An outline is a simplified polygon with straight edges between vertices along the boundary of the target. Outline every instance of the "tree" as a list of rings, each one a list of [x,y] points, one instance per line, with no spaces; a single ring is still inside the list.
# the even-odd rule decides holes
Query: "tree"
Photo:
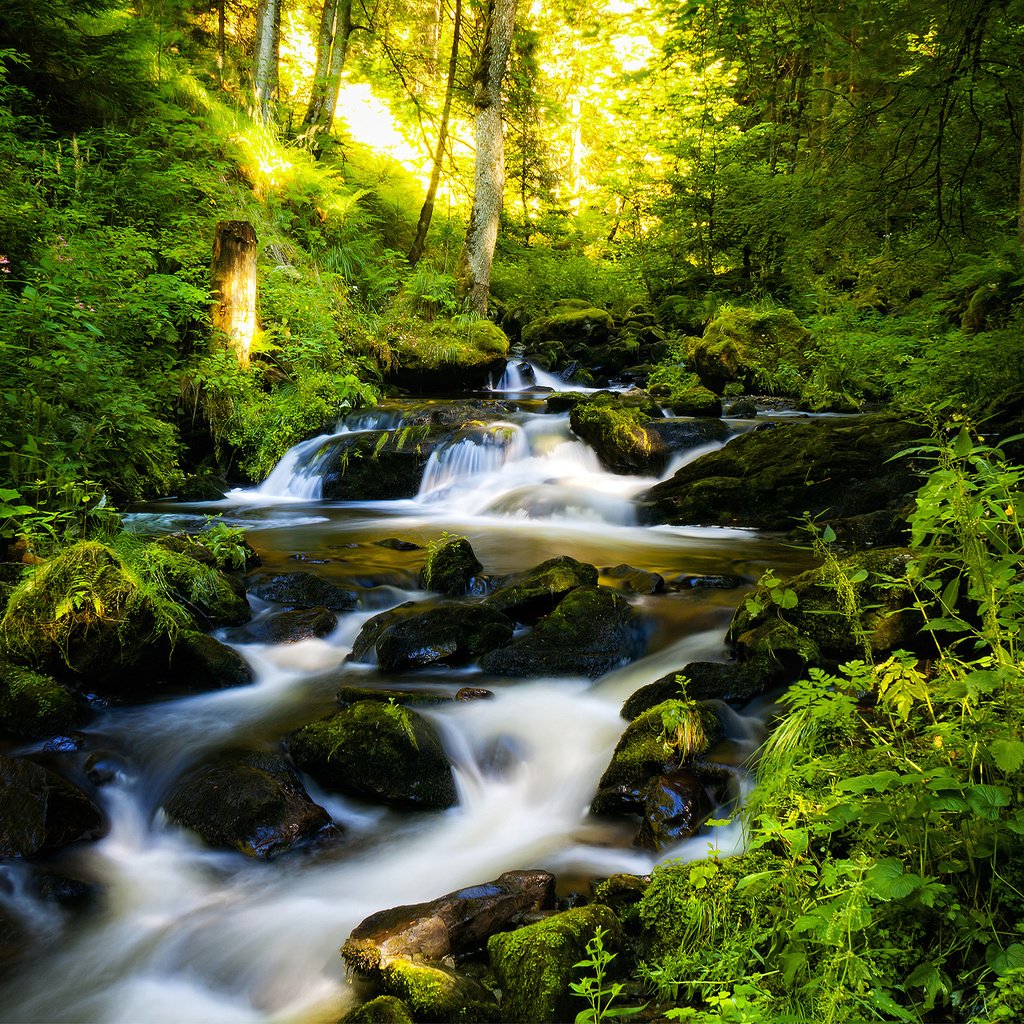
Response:
[[[482,316],[487,312],[492,264],[504,191],[504,155],[501,88],[511,47],[516,13],[516,0],[488,0],[484,41],[474,82],[474,105],[476,109],[475,138],[474,193],[468,230],[457,273],[461,291],[467,296],[470,306]]]
[[[257,26],[253,83],[254,105],[254,115],[265,124],[271,120],[270,104],[277,87],[278,59],[280,27],[280,0],[260,0],[257,12]]]
[[[308,105],[303,121],[303,128],[312,141],[314,150],[319,149],[319,139],[331,129],[337,105],[342,75],[345,65],[349,40],[355,27],[352,20],[352,0],[324,0],[317,42],[317,56]]]

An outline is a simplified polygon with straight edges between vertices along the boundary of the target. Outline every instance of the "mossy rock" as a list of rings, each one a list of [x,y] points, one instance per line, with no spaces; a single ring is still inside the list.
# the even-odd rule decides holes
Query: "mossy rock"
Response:
[[[70,689],[50,676],[13,663],[0,656],[0,731],[36,738],[45,737],[70,730],[81,724],[87,712]]]
[[[585,1004],[571,993],[570,983],[579,979],[581,969],[574,966],[587,956],[586,947],[599,928],[604,929],[603,948],[614,955],[622,949],[622,930],[614,911],[602,904],[593,904],[562,912],[512,932],[500,933],[491,937],[487,945],[491,963],[503,993],[501,1004],[503,1021],[536,1024],[574,1020]]]
[[[183,689],[187,691],[205,691],[249,684],[254,680],[253,670],[237,651],[207,634],[196,632],[187,632],[179,635],[171,652],[167,679],[173,689]]]
[[[602,568],[600,576],[603,584],[628,593],[643,595],[661,593],[665,588],[665,582],[661,574],[644,570],[624,563],[615,566]]]
[[[225,751],[187,773],[176,782],[164,803],[164,809],[170,820],[197,833],[210,846],[238,851],[250,857],[266,859],[277,855],[333,826],[329,814],[309,797],[298,776],[285,759],[277,753],[257,751]]]
[[[299,608],[274,613],[253,622],[246,630],[246,638],[254,641],[274,644],[293,643],[308,639],[326,637],[336,628],[338,620],[335,613],[323,607]]]
[[[409,1007],[415,1020],[434,1022],[464,1022],[468,1024],[487,1024],[503,1020],[494,997],[476,980],[461,972],[438,963],[426,963],[397,957],[381,969],[380,982],[388,993],[398,998]]]
[[[424,589],[454,596],[465,594],[469,590],[471,582],[483,569],[482,563],[478,560],[468,539],[461,537],[443,539],[435,545],[428,547],[427,557],[419,576],[420,586]]]
[[[457,798],[452,770],[436,730],[428,720],[409,708],[375,701],[364,701],[349,706],[330,716],[313,722],[292,733],[288,740],[288,749],[296,765],[325,786],[361,799],[414,809],[440,809],[455,805]]]
[[[598,784],[598,791],[591,808],[594,814],[639,813],[643,803],[643,790],[650,779],[663,775],[703,754],[721,737],[721,727],[716,710],[707,703],[675,699],[665,701],[643,712],[634,719],[622,734],[609,763]],[[672,733],[664,727],[666,719],[674,719],[684,724],[677,732]]]
[[[523,678],[546,676],[582,676],[595,679],[614,668],[637,657],[643,652],[645,641],[643,630],[627,600],[607,588],[588,586],[574,589],[529,634],[483,656],[479,663],[483,670],[499,675]]]
[[[523,327],[521,335],[522,343],[527,352],[541,351],[546,343],[554,342],[563,345],[571,356],[576,357],[579,349],[601,344],[607,341],[614,328],[613,316],[605,310],[593,306],[573,309],[562,306],[546,316],[531,321]]]
[[[177,497],[179,501],[189,503],[196,503],[216,501],[222,500],[226,495],[230,486],[224,479],[212,473],[198,473],[191,475],[187,475],[177,489]]]
[[[388,995],[382,995],[360,1005],[346,1015],[342,1020],[342,1024],[413,1024],[414,1020],[407,1005],[399,997]]]
[[[852,419],[822,419],[785,424],[740,435],[720,450],[708,454],[681,468],[673,477],[636,497],[638,512],[647,522],[749,527],[767,530],[792,530],[808,515],[822,522],[890,509],[896,514],[919,486],[922,479],[909,460],[892,458],[921,439],[921,428],[892,415],[883,414]]]
[[[764,657],[726,663],[710,662],[689,663],[677,672],[669,673],[635,691],[624,703],[621,709],[622,717],[630,721],[667,700],[679,698],[683,692],[677,677],[682,676],[686,679],[685,694],[688,699],[697,701],[720,700],[732,704],[744,704],[786,681],[786,672],[776,659]]]
[[[449,394],[485,388],[492,375],[502,373],[508,355],[509,341],[502,328],[489,320],[479,319],[466,324],[437,319],[431,323],[402,323],[403,330],[388,339],[397,361],[387,374],[387,379],[399,387],[417,394]]]
[[[637,473],[656,476],[665,465],[668,449],[660,435],[646,426],[648,418],[640,408],[621,408],[606,402],[578,403],[570,412],[570,425],[573,431],[593,448],[602,464],[613,472],[621,474]]]
[[[745,603],[736,610],[727,638],[750,656],[773,654],[778,659],[778,648],[792,630],[807,648],[807,661],[835,664],[853,658],[875,657],[901,648],[911,650],[935,643],[923,631],[924,617],[911,607],[914,596],[904,581],[915,554],[906,548],[884,548],[855,553],[784,580],[782,586],[795,592],[797,605],[782,611],[762,587],[754,595],[762,610],[752,612]]]
[[[296,571],[250,581],[248,591],[258,599],[300,609],[323,607],[335,612],[349,611],[356,607],[358,596],[354,591],[342,589],[315,573],[307,571]]]
[[[719,395],[731,382],[737,382],[748,392],[799,395],[802,377],[808,368],[805,352],[811,340],[811,332],[803,326],[791,311],[783,309],[760,311],[747,308],[734,308],[723,312],[708,324],[702,337],[693,341],[690,352],[690,363],[704,386]]]
[[[311,469],[322,476],[322,498],[326,500],[384,500],[413,497],[417,494],[428,458],[444,434],[444,429],[430,423],[408,425],[392,430],[371,430],[357,432],[328,440],[312,457]]]
[[[171,596],[189,610],[199,625],[205,629],[245,624],[252,616],[246,597],[245,587],[241,580],[218,571],[216,557],[202,545],[195,543],[183,545],[186,549],[179,551],[157,540],[151,547],[158,561],[159,570],[171,589]],[[212,561],[204,557],[205,552]]]
[[[102,812],[86,792],[49,769],[24,758],[13,758],[0,754],[0,857],[27,857],[48,852],[78,841],[97,839],[105,829]]]
[[[484,604],[505,614],[519,623],[532,624],[556,608],[558,604],[568,593],[582,586],[595,586],[598,581],[598,570],[592,565],[581,562],[569,556],[556,556],[504,582],[484,600]]]
[[[675,416],[692,417],[706,417],[717,418],[721,417],[723,408],[721,397],[702,385],[698,384],[687,388],[673,389],[667,397],[666,404]]]

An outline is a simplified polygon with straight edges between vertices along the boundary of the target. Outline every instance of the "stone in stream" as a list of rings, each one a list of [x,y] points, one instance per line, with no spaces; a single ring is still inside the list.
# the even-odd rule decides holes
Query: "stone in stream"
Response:
[[[60,848],[74,842],[98,838],[104,830],[103,814],[87,793],[51,770],[25,758],[13,758],[0,754],[0,857],[28,857]]]
[[[292,733],[288,739],[288,750],[295,764],[322,785],[361,799],[412,809],[442,809],[456,804],[457,796],[451,767],[434,726],[419,713],[395,703],[366,700],[351,705],[329,716],[310,723]]]
[[[623,717],[631,721],[644,712],[667,700],[679,698],[683,691],[679,677],[685,679],[685,692],[688,699],[701,701],[718,699],[731,704],[744,704],[776,687],[781,686],[788,681],[785,666],[773,657],[759,656],[745,660],[724,663],[712,662],[697,662],[688,664],[676,672],[669,673],[635,691],[623,704],[621,711]]]
[[[337,616],[325,607],[314,607],[278,612],[256,620],[248,625],[245,631],[246,639],[252,641],[277,644],[290,643],[312,638],[322,638],[329,635],[337,626]]]
[[[552,612],[540,621],[528,634],[484,655],[478,663],[484,671],[498,675],[515,677],[564,676],[584,676],[593,679],[641,654],[645,643],[644,632],[628,601],[620,595],[606,588],[587,586],[571,590]]]
[[[429,546],[426,560],[419,575],[419,585],[424,589],[453,596],[465,594],[473,589],[473,582],[484,567],[477,558],[468,539],[461,537],[445,538],[435,545]]]
[[[647,571],[624,563],[613,567],[606,567],[601,570],[601,576],[611,586],[628,593],[648,595],[662,592],[665,588],[665,580],[659,573]]]
[[[297,774],[281,754],[263,751],[225,751],[183,775],[173,786],[163,805],[168,818],[175,823],[195,831],[209,846],[240,851],[247,856],[268,859],[320,834],[338,832],[328,813],[310,798]]]
[[[418,1020],[499,1020],[492,996],[469,976],[452,968],[453,959],[478,952],[494,934],[515,926],[524,919],[554,905],[554,877],[546,871],[509,871],[492,881],[464,888],[424,903],[396,907],[373,914],[356,927],[340,949],[343,960],[359,977],[373,982],[386,994],[402,999]]]
[[[485,606],[500,611],[518,623],[532,624],[556,608],[559,602],[570,592],[583,586],[595,586],[598,581],[598,571],[594,566],[563,555],[548,560],[525,572],[506,579],[484,601]]]
[[[660,850],[694,835],[711,815],[716,805],[709,794],[703,780],[691,770],[679,769],[650,779],[640,795],[643,801],[643,819],[633,845],[653,850]]]
[[[399,997],[384,995],[373,999],[356,1007],[343,1018],[341,1024],[414,1024],[414,1019],[405,1003]]]
[[[598,397],[590,401],[578,403],[570,412],[570,425],[573,431],[593,448],[603,466],[614,473],[658,476],[666,464],[669,450],[661,436],[647,426],[651,413],[644,409],[626,406],[620,401]],[[654,415],[660,415],[660,410],[654,402]]]
[[[179,635],[170,654],[168,674],[169,688],[188,692],[210,690],[252,683],[254,676],[251,667],[235,650],[210,635],[193,631]]]
[[[357,606],[358,595],[355,591],[341,589],[315,573],[307,571],[298,571],[257,579],[250,584],[249,593],[262,600],[285,605],[293,609],[307,609],[322,607],[334,612],[350,611]]]
[[[71,689],[51,676],[37,672],[0,657],[0,731],[35,738],[42,738],[69,731],[84,721],[87,713],[84,703]]]

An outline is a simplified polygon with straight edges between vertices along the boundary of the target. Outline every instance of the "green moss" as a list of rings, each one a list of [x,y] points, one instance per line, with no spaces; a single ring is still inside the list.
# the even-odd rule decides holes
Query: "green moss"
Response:
[[[385,995],[377,997],[361,1005],[352,1011],[343,1018],[343,1024],[413,1024],[414,1019],[405,1003],[400,999],[394,996]]]
[[[426,560],[420,574],[420,584],[426,589],[445,594],[456,595],[465,593],[469,581],[484,568],[476,557],[469,540],[464,537],[450,537],[446,535],[436,542],[428,545]]]
[[[33,737],[41,737],[68,730],[79,724],[82,717],[81,710],[69,689],[51,677],[0,658],[0,730]]]
[[[589,343],[606,341],[613,326],[612,315],[605,310],[593,307],[578,309],[567,309],[563,308],[551,315],[533,320],[522,329],[522,340],[527,349],[534,349],[548,341],[565,342],[571,348],[574,342],[583,341]]]
[[[483,988],[466,976],[438,964],[417,962],[403,958],[396,958],[381,969],[381,983],[391,995],[396,996],[409,1006],[415,1019],[442,1022],[481,1022],[498,1020],[497,1007]]]
[[[578,403],[570,412],[570,425],[573,431],[593,448],[606,468],[619,473],[654,471],[665,461],[666,446],[658,434],[646,426],[650,418],[641,408],[617,406],[605,401]]]
[[[487,943],[493,969],[503,992],[501,1006],[503,1020],[510,1022],[549,1022],[574,1020],[584,1003],[572,995],[569,985],[578,978],[578,969],[573,966],[586,956],[586,945],[593,937],[598,927],[605,928],[604,947],[614,954],[621,946],[622,936],[620,923],[609,907],[598,903],[563,912],[517,930],[493,935]]]
[[[487,597],[484,604],[506,614],[521,623],[532,623],[545,614],[553,610],[566,594],[582,586],[593,586],[597,584],[599,575],[596,567],[579,561],[569,556],[558,556],[542,563],[516,578]]]
[[[432,370],[452,366],[470,366],[493,363],[497,359],[507,358],[509,340],[499,326],[486,319],[475,319],[467,322],[436,320],[429,324],[420,322],[402,322],[400,332],[390,340],[400,364],[407,369]]]

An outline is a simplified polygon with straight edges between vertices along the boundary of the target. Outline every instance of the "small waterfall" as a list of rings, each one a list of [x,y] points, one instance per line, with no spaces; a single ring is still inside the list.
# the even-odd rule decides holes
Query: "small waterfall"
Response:
[[[318,500],[322,495],[322,478],[319,472],[319,461],[315,456],[321,447],[348,432],[347,428],[334,433],[321,435],[296,445],[286,453],[265,481],[255,490],[256,494],[265,497],[288,498],[294,500]]]
[[[528,392],[535,389],[559,392],[572,391],[589,393],[598,389],[586,387],[564,379],[546,371],[531,361],[521,360],[510,360],[506,365],[504,372],[497,385],[492,389],[496,392],[517,393]]]
[[[426,465],[418,496],[418,500],[427,500],[469,483],[475,483],[480,476],[498,473],[507,463],[529,458],[530,447],[522,427],[506,422],[498,422],[484,427],[460,431],[458,435],[432,452]]]

